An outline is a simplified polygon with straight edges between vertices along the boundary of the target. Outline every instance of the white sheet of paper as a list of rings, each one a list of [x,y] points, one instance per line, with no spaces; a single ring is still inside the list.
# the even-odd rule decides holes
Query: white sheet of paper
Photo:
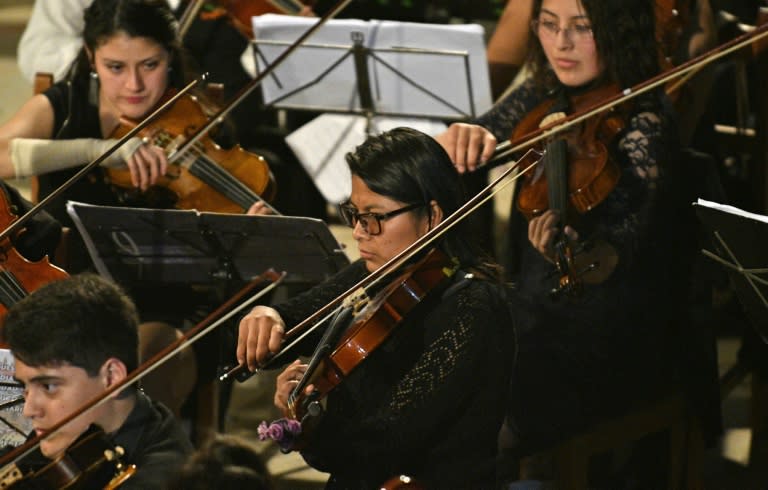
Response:
[[[7,423],[11,424],[23,433],[27,434],[33,430],[31,420],[23,416],[23,400],[24,388],[16,383],[13,377],[15,370],[14,366],[15,361],[10,349],[0,349],[0,382],[7,384],[0,386],[0,404],[8,404],[0,410],[0,414]],[[25,440],[26,436],[18,433],[3,422],[0,426],[0,447],[21,445]]]
[[[446,25],[341,19],[328,21],[304,45],[297,48],[261,85],[265,102],[279,107],[326,111],[352,112],[360,109],[353,56],[349,53],[352,45],[351,32],[360,32],[364,38],[363,45],[372,50],[368,60],[368,71],[376,114],[460,119],[479,115],[488,110],[492,103],[484,40],[484,28],[478,24]],[[300,17],[266,14],[253,18],[254,44],[264,57],[257,60],[260,71],[270,64],[317,20]],[[406,52],[380,51],[402,47]],[[415,50],[440,51],[421,54]]]
[[[709,201],[699,198],[697,204],[732,214],[765,223],[768,223],[768,216],[745,211],[739,208],[732,206]]]
[[[312,120],[286,137],[286,141],[327,201],[334,204],[341,203],[349,197],[351,190],[350,175],[344,156],[366,139],[366,119],[362,116],[334,114],[324,114]],[[377,134],[400,126],[411,127],[433,136],[445,131],[446,127],[442,122],[417,119],[376,117],[372,121],[372,134]]]

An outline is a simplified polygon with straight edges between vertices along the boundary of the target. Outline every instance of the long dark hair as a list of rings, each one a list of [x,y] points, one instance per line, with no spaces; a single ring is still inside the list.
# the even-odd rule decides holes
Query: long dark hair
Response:
[[[130,37],[142,37],[152,40],[162,46],[170,55],[170,73],[169,82],[172,87],[182,87],[186,81],[187,68],[177,33],[178,23],[166,0],[96,0],[85,10],[83,38],[84,44],[92,53],[101,45],[118,33],[124,33]],[[80,79],[87,78],[92,66],[84,48],[75,61],[76,67],[74,76]]]
[[[346,155],[346,160],[352,174],[362,179],[373,192],[407,204],[424,203],[423,207],[413,211],[431,219],[429,203],[433,200],[437,202],[446,217],[455,212],[466,201],[466,193],[458,174],[445,150],[431,137],[414,129],[401,127],[369,138],[352,152]],[[465,219],[443,236],[438,247],[449,256],[458,258],[463,267],[478,269],[496,276],[497,272],[472,239],[473,235],[467,228]]]
[[[655,42],[655,24],[654,6],[652,0],[579,0],[590,20],[597,50],[606,68],[605,76],[607,82],[618,83],[621,88],[631,87],[652,77],[659,73],[659,56]],[[535,34],[531,31],[528,54],[529,66],[538,86],[547,91],[557,87],[559,83],[553,71],[549,66],[543,49]],[[534,0],[533,19],[538,19],[542,6],[542,0]]]

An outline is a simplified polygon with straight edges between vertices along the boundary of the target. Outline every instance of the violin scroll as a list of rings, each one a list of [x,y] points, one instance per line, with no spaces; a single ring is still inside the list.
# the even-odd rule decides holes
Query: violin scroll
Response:
[[[85,433],[60,456],[39,470],[27,471],[22,470],[23,465],[10,464],[0,470],[0,489],[32,490],[41,489],[65,489],[72,490],[97,488],[107,490],[117,489],[136,473],[136,466],[123,463],[121,459],[124,454],[123,449],[110,443],[102,429],[92,425]]]

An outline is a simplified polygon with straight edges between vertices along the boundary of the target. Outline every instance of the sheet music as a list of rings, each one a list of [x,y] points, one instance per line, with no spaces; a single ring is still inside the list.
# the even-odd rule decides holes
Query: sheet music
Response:
[[[461,119],[478,115],[488,110],[492,103],[484,41],[484,28],[478,24],[442,25],[370,20],[329,20],[304,45],[297,48],[261,85],[265,103],[281,107],[323,111],[351,112],[359,109],[353,56],[348,55],[352,45],[351,32],[363,34],[363,45],[373,51],[367,62],[377,114]],[[260,71],[266,67],[317,20],[300,17],[266,14],[253,18],[254,45],[262,56],[257,60]]]
[[[345,155],[366,139],[366,117],[337,114],[324,114],[314,119],[286,137],[286,141],[328,202],[336,204],[341,203],[349,197],[351,190],[351,176],[345,161]],[[445,131],[446,126],[443,122],[414,119],[374,117],[372,121],[372,133],[377,134],[397,127],[406,126],[416,129],[433,136]]]
[[[0,448],[7,446],[18,446],[24,442],[27,434],[31,432],[33,428],[31,420],[23,416],[23,389],[20,384],[13,379],[14,371],[14,358],[9,349],[0,349],[0,408],[0,418]],[[10,427],[9,423],[19,430],[22,434]]]
[[[768,247],[768,216],[745,211],[735,207],[699,199],[694,205],[697,209],[696,214],[710,234],[711,246],[702,249],[702,253],[727,269],[737,295],[753,325],[764,341],[768,342],[768,256],[765,251]]]
[[[732,214],[754,220],[764,223],[768,223],[768,216],[745,211],[739,208],[732,206],[709,201],[699,198],[697,202],[699,205],[715,209]]]

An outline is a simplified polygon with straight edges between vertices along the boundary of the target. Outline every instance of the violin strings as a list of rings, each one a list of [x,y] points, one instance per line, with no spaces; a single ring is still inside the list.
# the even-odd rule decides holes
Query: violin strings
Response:
[[[201,155],[196,160],[189,168],[191,173],[208,183],[217,190],[236,203],[244,209],[248,209],[250,205],[259,200],[258,196],[250,189],[215,162],[205,155]]]
[[[225,169],[206,155],[202,146],[199,142],[195,142],[185,154],[180,156],[184,161],[180,163],[187,167],[191,174],[208,184],[223,195],[241,207],[246,210],[254,203],[263,199]],[[158,135],[157,140],[164,149],[171,140],[170,135],[164,132]]]
[[[3,304],[8,308],[25,297],[28,294],[21,284],[17,279],[13,273],[5,269],[0,272],[0,297]]]

